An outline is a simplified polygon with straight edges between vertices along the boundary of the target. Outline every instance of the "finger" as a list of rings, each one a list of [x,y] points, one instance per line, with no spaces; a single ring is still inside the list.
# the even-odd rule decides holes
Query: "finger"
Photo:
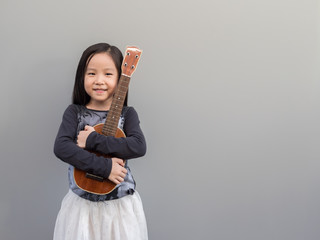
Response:
[[[125,168],[120,165],[118,165],[119,169],[118,167],[118,174],[120,175],[122,173],[126,174],[127,172],[126,168]]]
[[[118,185],[119,184],[121,183],[116,179],[114,179],[111,181]]]
[[[85,130],[81,131],[80,131],[78,135],[78,138],[83,136],[83,135],[85,131]]]
[[[118,176],[117,179],[119,182],[123,182],[124,180],[125,179],[120,176]]]
[[[124,163],[122,159],[116,158],[116,162],[123,167],[124,167]]]

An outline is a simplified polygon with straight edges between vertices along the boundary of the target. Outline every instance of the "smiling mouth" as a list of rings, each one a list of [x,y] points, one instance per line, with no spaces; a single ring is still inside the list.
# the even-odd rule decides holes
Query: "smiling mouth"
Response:
[[[107,91],[106,89],[93,89],[94,92],[99,93],[103,93]]]

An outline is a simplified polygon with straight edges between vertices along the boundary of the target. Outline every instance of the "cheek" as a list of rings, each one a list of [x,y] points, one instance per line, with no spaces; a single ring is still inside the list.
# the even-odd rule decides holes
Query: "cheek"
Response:
[[[87,91],[87,94],[90,89],[90,85],[91,87],[90,79],[89,81],[86,77],[84,80],[84,86],[86,93]]]
[[[117,79],[113,79],[113,80],[109,82],[109,86],[113,88],[117,88],[116,87],[118,83],[118,80]]]

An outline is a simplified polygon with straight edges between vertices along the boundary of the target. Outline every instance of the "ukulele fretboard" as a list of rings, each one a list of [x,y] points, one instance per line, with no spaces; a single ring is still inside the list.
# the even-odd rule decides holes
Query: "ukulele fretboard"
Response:
[[[130,77],[126,76],[122,74],[119,81],[115,94],[114,94],[111,106],[107,116],[107,118],[102,130],[102,134],[108,136],[115,136],[117,129],[119,120],[122,110],[125,98],[127,93],[130,80]]]

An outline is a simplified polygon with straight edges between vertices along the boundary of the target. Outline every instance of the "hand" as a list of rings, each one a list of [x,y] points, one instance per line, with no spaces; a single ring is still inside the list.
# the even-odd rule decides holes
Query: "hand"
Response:
[[[126,177],[127,171],[125,167],[124,169],[124,162],[122,159],[116,158],[112,158],[112,167],[111,172],[108,178],[108,179],[116,184],[118,184],[124,181],[125,175]]]
[[[86,141],[88,137],[91,132],[95,131],[93,127],[86,125],[83,131],[80,131],[77,138],[77,145],[81,148],[85,148],[86,144]]]

